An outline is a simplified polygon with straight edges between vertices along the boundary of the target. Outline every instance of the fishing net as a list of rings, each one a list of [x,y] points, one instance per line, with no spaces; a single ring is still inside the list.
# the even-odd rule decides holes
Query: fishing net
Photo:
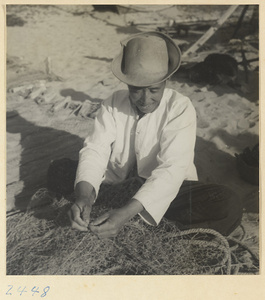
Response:
[[[109,239],[101,240],[91,232],[81,232],[71,229],[67,214],[74,200],[74,196],[57,200],[47,189],[41,189],[34,196],[32,202],[38,198],[43,200],[44,206],[39,206],[30,205],[28,211],[24,213],[10,214],[7,218],[7,275],[14,275],[159,275],[168,274],[172,275],[221,274],[238,274],[242,273],[257,274],[258,270],[258,260],[253,253],[249,254],[247,264],[243,253],[243,246],[222,236],[216,231],[208,229],[193,229],[181,231],[173,224],[165,219],[156,228],[145,224],[140,217],[136,216],[122,228],[117,237]],[[122,202],[128,200],[135,189],[140,183],[136,180],[132,180],[130,184],[120,185],[113,188],[103,186],[96,203],[93,207],[91,218],[93,219],[107,211],[121,206]]]

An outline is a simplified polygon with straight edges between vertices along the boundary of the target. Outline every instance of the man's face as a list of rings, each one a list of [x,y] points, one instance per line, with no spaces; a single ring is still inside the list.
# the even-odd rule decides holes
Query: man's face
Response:
[[[137,107],[139,111],[145,114],[153,112],[159,105],[161,101],[166,84],[166,82],[164,82],[159,84],[153,85],[149,87],[138,87],[130,86],[128,85],[129,92],[129,96],[132,103],[133,104]]]

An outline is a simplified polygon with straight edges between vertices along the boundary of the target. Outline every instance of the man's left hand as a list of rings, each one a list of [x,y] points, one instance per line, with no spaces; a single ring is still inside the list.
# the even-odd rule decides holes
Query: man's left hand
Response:
[[[125,217],[122,213],[120,209],[116,209],[108,212],[104,214],[91,223],[90,226],[91,231],[95,233],[98,237],[103,239],[106,238],[115,237],[118,233],[122,226],[126,223],[127,219]]]
[[[108,212],[97,218],[97,219],[90,223],[90,227],[91,231],[95,233],[101,239],[113,237],[117,236],[118,233],[122,226],[138,213],[143,210],[143,206],[138,200],[132,199],[128,204],[121,208],[112,210]]]

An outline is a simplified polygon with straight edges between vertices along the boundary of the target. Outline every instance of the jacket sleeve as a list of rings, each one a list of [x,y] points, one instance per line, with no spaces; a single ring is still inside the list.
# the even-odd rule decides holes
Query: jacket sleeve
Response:
[[[109,159],[111,152],[111,146],[115,139],[116,131],[115,122],[112,115],[111,110],[111,105],[108,105],[111,101],[111,99],[106,100],[107,105],[104,104],[101,107],[95,120],[93,133],[85,139],[84,146],[81,150],[79,154],[79,162],[76,176],[75,185],[81,181],[85,181],[90,183],[94,187],[97,197],[99,188],[106,170]]]
[[[183,181],[187,178],[187,174],[190,173],[192,168],[194,168],[196,178],[193,180],[197,180],[197,173],[193,162],[194,158],[194,151],[196,136],[196,112],[190,101],[188,100],[179,113],[173,112],[170,119],[164,128],[160,140],[160,150],[157,156],[157,160],[158,166],[152,171],[151,175],[135,195],[134,198],[141,202],[145,209],[140,215],[144,220],[153,225],[157,225],[160,221],[171,203],[176,196]],[[177,115],[172,116],[173,113]]]

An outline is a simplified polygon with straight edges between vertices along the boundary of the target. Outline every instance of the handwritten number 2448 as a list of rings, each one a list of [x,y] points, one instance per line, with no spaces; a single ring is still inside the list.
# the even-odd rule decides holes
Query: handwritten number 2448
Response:
[[[41,295],[40,296],[41,298],[45,297],[50,289],[49,285],[48,287],[47,285],[40,293],[39,288],[39,287],[34,286],[31,290],[31,292],[33,297],[36,293]],[[17,293],[21,296],[24,294],[22,293],[27,293],[26,287],[25,285],[23,289],[22,290],[21,286],[17,289]],[[10,295],[10,296],[15,292],[11,291],[13,290],[13,285],[8,285],[9,288],[7,292],[6,291],[6,295]]]

